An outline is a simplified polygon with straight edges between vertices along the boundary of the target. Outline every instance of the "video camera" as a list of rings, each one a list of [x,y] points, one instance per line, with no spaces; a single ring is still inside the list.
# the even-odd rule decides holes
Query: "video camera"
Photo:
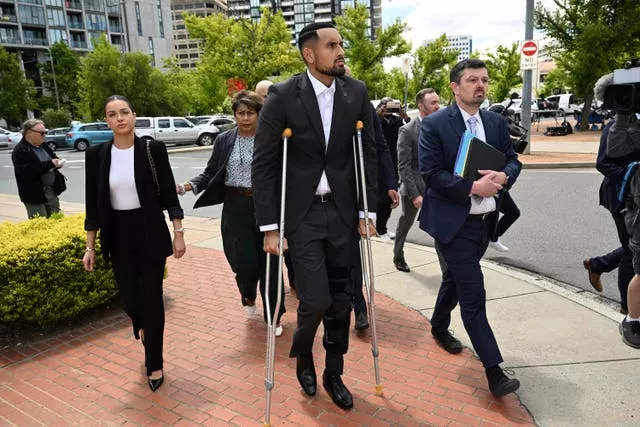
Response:
[[[626,62],[624,69],[615,69],[613,75],[613,84],[607,86],[604,92],[603,103],[603,107],[616,112],[629,113],[640,113],[640,59],[636,58]]]

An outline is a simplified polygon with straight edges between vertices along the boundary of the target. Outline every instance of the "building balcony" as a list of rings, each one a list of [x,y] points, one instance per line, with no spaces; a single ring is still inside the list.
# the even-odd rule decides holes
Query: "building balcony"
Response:
[[[66,0],[65,3],[66,8],[69,9],[82,10],[82,5],[80,0]]]
[[[4,14],[0,16],[0,23],[10,22],[11,23],[17,23],[17,16],[15,15],[8,14]]]
[[[331,14],[331,8],[329,7],[323,7],[321,8],[319,7],[314,9],[314,11],[316,15],[329,14]]]
[[[79,49],[86,49],[87,47],[87,45],[85,41],[72,40],[70,41],[70,45],[72,48]]]
[[[4,37],[0,36],[0,43],[5,44],[21,44],[21,41],[19,37],[13,36],[8,36]]]
[[[112,33],[122,33],[122,27],[119,25],[109,25],[109,31]]]
[[[45,38],[39,38],[25,37],[24,42],[24,44],[29,45],[41,45],[45,46],[48,45],[48,40]]]
[[[69,29],[83,30],[84,28],[84,26],[83,22],[72,21],[68,20],[68,25]]]

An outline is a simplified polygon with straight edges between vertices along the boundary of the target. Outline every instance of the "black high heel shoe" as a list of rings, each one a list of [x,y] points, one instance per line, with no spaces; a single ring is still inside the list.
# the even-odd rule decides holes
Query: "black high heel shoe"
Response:
[[[148,378],[148,384],[153,393],[154,392],[162,385],[164,380],[164,376],[161,377],[157,379],[154,379]]]

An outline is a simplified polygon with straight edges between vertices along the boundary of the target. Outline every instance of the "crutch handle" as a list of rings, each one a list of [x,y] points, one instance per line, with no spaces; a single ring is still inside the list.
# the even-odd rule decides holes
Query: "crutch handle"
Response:
[[[360,120],[359,119],[356,123],[356,130],[362,130],[364,127],[364,125],[362,121]]]
[[[286,128],[283,130],[282,137],[285,138],[290,138],[292,136],[292,132],[291,128]]]

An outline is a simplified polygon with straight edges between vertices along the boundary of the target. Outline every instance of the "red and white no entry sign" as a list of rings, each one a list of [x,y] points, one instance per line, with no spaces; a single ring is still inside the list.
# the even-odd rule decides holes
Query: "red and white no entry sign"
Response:
[[[532,56],[536,54],[538,50],[537,43],[534,41],[528,41],[524,42],[521,49],[522,53],[526,56]]]

